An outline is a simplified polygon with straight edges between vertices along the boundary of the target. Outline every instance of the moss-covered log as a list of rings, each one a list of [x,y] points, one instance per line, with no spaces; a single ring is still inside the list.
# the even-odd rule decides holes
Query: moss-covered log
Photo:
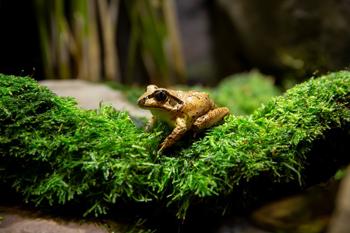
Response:
[[[116,111],[109,107],[103,107],[96,111],[80,110],[72,99],[58,97],[31,79],[0,75],[0,177],[2,187],[10,187],[30,202],[39,205],[52,205],[57,206],[78,204],[79,208],[86,213],[102,214],[119,204],[134,206],[137,203],[146,203],[177,212],[179,217],[184,217],[188,207],[194,205],[201,206],[205,203],[217,203],[220,210],[234,200],[258,200],[264,196],[257,196],[256,190],[267,193],[277,186],[293,188],[303,187],[330,176],[342,164],[346,163],[349,159],[341,153],[349,139],[350,117],[350,72],[343,71],[310,80],[291,89],[282,96],[275,98],[249,116],[239,117],[232,115],[226,118],[223,124],[207,131],[203,137],[181,147],[177,146],[167,154],[156,157],[158,142],[166,135],[165,129],[160,126],[153,132],[147,133],[135,126],[126,113]],[[337,153],[327,153],[330,148],[340,148]]]

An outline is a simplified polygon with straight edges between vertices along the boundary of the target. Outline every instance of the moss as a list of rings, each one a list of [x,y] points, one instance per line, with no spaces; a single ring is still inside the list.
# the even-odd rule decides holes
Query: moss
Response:
[[[85,214],[102,215],[121,203],[131,208],[137,203],[146,203],[175,212],[182,218],[186,215],[186,210],[193,205],[200,206],[213,201],[225,200],[218,205],[222,211],[233,197],[253,196],[258,199],[254,192],[257,182],[263,181],[263,190],[278,184],[294,187],[304,187],[311,183],[308,177],[322,175],[325,170],[315,169],[318,165],[327,164],[331,158],[313,152],[319,140],[332,141],[328,133],[340,131],[348,138],[350,115],[349,109],[350,87],[350,72],[341,71],[308,81],[291,89],[284,95],[271,100],[251,115],[238,117],[233,115],[226,118],[224,123],[205,132],[204,136],[191,144],[178,147],[164,155],[156,156],[157,147],[161,139],[166,136],[167,130],[161,125],[149,134],[136,127],[125,112],[118,112],[105,105],[96,111],[80,110],[72,99],[57,97],[44,87],[39,86],[33,79],[0,75],[0,177],[3,186],[9,186],[28,201],[40,206],[51,205],[55,206],[78,205]],[[331,156],[342,161],[346,160],[336,154]]]
[[[230,110],[230,111],[236,115],[245,115],[250,114],[263,104],[267,103],[272,97],[282,94],[281,93],[278,88],[274,86],[272,77],[265,76],[258,72],[254,70],[250,72],[232,75],[221,81],[217,88],[212,91],[212,96],[218,105],[227,106]]]

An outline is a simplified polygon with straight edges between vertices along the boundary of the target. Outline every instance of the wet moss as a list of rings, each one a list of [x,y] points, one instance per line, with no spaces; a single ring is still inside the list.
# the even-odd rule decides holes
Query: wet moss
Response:
[[[61,206],[76,205],[86,214],[102,215],[121,203],[125,206],[150,205],[175,213],[179,218],[184,218],[189,207],[205,205],[209,201],[224,200],[217,208],[224,210],[232,197],[244,197],[257,190],[256,185],[263,180],[263,189],[273,188],[276,183],[292,187],[305,187],[311,182],[308,177],[322,174],[324,170],[314,168],[335,158],[341,162],[347,159],[336,154],[329,156],[316,153],[315,145],[321,141],[330,142],[336,137],[331,133],[340,131],[343,138],[349,138],[350,114],[349,108],[350,96],[350,72],[341,71],[307,81],[289,90],[282,96],[274,98],[249,116],[239,116],[231,115],[225,119],[224,123],[205,132],[203,137],[182,148],[178,147],[158,157],[156,153],[159,142],[166,136],[167,129],[160,125],[153,132],[147,133],[136,127],[126,112],[118,112],[108,106],[103,106],[96,111],[79,109],[73,99],[59,97],[29,78],[0,75],[0,170],[1,186],[10,187],[27,201],[40,206]],[[253,194],[255,199],[261,198]]]

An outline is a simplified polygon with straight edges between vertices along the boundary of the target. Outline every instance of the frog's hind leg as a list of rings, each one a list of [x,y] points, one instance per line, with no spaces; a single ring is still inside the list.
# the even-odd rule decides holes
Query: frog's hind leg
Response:
[[[204,115],[198,118],[193,124],[193,129],[196,133],[197,132],[203,129],[208,128],[219,122],[221,120],[228,114],[229,114],[229,109],[226,107],[219,107],[221,108],[216,108],[210,111]]]

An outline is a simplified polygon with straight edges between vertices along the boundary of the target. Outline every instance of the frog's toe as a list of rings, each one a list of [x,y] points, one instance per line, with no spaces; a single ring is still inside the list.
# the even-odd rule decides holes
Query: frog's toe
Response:
[[[158,154],[162,154],[165,149],[166,149],[166,145],[164,143],[164,142],[160,144],[159,147],[159,148],[157,152]]]

